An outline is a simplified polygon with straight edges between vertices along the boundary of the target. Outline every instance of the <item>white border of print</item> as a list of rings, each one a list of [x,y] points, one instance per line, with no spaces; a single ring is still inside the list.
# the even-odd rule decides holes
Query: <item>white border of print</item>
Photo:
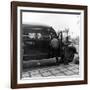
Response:
[[[84,38],[84,17],[83,19],[84,15],[84,11],[82,10],[78,10],[64,9],[56,9],[48,8],[50,9],[45,8],[41,8],[27,7],[17,7],[17,41],[18,39],[17,48],[17,83],[20,84],[31,83],[35,83],[50,82],[58,82],[69,81],[73,81],[84,80],[84,40],[83,42]],[[20,76],[20,12],[21,8],[23,10],[38,10],[49,11],[47,10],[52,11],[57,11],[61,12],[59,11],[68,12],[80,12],[81,14],[81,23],[80,21],[81,25],[80,38],[80,47],[79,45],[80,54],[81,58],[80,56],[80,66],[79,69],[80,67],[79,71],[80,69],[80,74],[75,76],[62,76],[61,78],[61,76],[50,78],[45,78],[47,77],[43,78],[45,77],[41,78],[33,78],[29,79],[31,78],[25,79],[21,79]]]

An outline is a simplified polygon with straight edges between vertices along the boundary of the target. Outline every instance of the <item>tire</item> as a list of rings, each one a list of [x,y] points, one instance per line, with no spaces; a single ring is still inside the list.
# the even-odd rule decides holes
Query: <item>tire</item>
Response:
[[[69,59],[69,62],[72,62],[74,58],[74,54],[72,54]]]

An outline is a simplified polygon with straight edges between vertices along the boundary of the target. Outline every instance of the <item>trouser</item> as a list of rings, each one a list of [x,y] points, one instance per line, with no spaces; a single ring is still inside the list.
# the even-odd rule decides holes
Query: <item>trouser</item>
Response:
[[[51,48],[51,52],[53,54],[51,54],[53,58],[54,56],[56,59],[56,63],[58,63],[58,48]]]

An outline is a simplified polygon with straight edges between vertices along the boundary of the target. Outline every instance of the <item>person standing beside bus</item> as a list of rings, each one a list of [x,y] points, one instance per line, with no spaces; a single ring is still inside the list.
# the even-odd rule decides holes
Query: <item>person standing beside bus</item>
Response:
[[[50,44],[52,53],[52,57],[56,57],[56,62],[58,65],[58,55],[59,45],[59,41],[57,37],[56,36],[52,36]]]

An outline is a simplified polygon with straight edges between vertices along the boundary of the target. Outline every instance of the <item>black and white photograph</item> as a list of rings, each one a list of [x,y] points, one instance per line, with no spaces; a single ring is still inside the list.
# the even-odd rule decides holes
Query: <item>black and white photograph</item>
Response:
[[[16,34],[17,40],[17,59],[16,64],[17,70],[15,69],[17,77],[17,83],[20,84],[28,84],[43,83],[47,83],[57,82],[55,83],[62,82],[74,81],[76,82],[85,80],[85,72],[84,74],[85,66],[85,50],[84,48],[86,47],[85,42],[85,27],[86,29],[85,22],[85,13],[82,7],[83,6],[79,7],[79,6],[75,9],[72,5],[73,9],[69,7],[70,8],[66,8],[62,5],[61,9],[60,7],[59,9],[59,5],[54,8],[52,4],[50,6],[46,4],[44,5],[38,6],[41,4],[30,4],[31,6],[32,7],[28,6],[24,7],[23,8],[24,2],[22,6],[15,5],[19,6],[17,8],[16,18],[17,20],[17,36]],[[25,4],[25,5],[29,5],[29,4]],[[80,8],[81,9],[76,9],[78,8]],[[46,7],[48,6],[49,8]]]
[[[81,12],[77,12],[71,11],[73,12],[67,11],[65,12],[63,9],[62,11],[58,10],[57,11],[50,9],[53,11],[48,10],[48,11],[41,9],[43,10],[36,10],[30,9],[32,10],[25,10],[25,9],[20,11],[21,13],[21,18],[20,35],[21,33],[20,42],[21,56],[20,61],[22,65],[21,70],[21,74],[20,78],[22,79],[41,78],[46,77],[53,78],[57,77],[61,78],[63,76],[76,76],[80,75],[80,49],[80,39],[81,25],[81,21],[82,17],[81,16]]]

